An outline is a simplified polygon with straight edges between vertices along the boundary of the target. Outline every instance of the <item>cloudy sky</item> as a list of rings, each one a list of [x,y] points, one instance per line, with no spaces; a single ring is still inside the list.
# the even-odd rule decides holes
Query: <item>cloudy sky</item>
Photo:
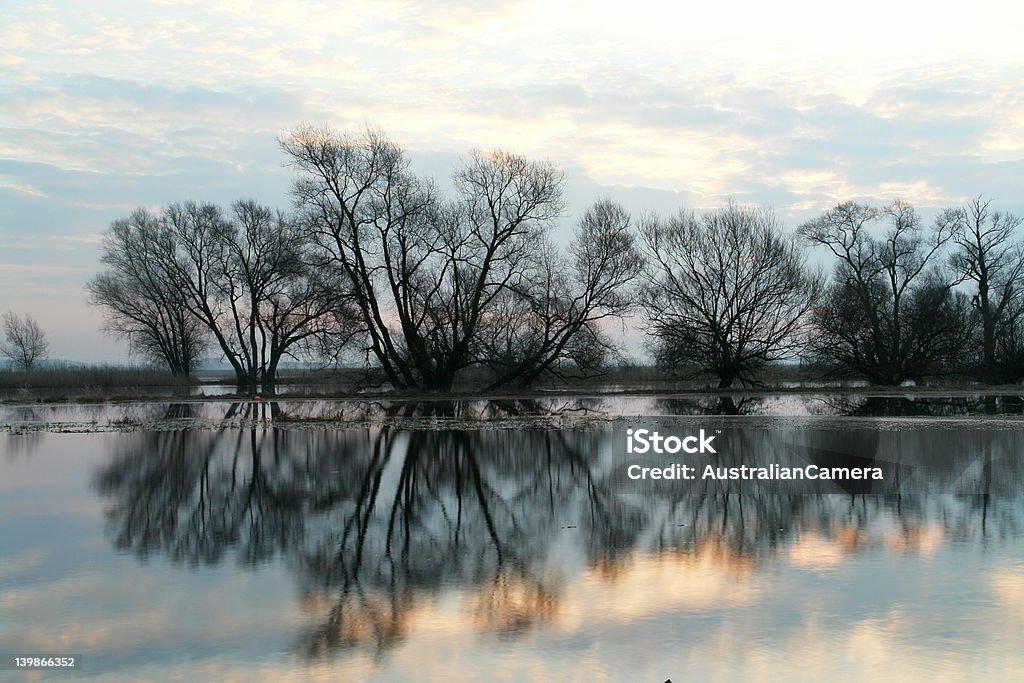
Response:
[[[886,200],[902,196],[927,213],[984,192],[1001,208],[1024,213],[1024,10],[1012,2],[785,1],[770,3],[707,2],[696,8],[660,2],[351,2],[171,0],[56,2],[4,0],[0,13],[0,310],[31,311],[50,334],[53,356],[91,361],[127,359],[125,347],[103,334],[101,316],[87,307],[81,285],[98,269],[98,236],[111,221],[139,205],[156,207],[185,197],[223,202],[245,196],[286,207],[289,176],[276,147],[275,136],[301,122],[326,123],[351,132],[378,123],[411,152],[421,172],[446,176],[458,155],[471,149],[500,147],[551,160],[566,170],[570,205],[563,230],[569,231],[573,215],[598,196],[611,196],[636,211],[712,207],[727,199],[770,204],[791,226],[844,199]]]

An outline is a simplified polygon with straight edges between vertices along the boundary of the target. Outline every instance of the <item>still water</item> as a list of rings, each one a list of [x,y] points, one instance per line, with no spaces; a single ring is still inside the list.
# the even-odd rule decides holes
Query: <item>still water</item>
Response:
[[[18,432],[0,435],[0,653],[77,653],[83,657],[77,677],[101,680],[660,681],[709,680],[1008,680],[1024,673],[1024,422],[1012,416],[982,417],[966,410],[967,416],[897,421],[813,415],[677,418],[679,427],[727,425],[729,443],[742,444],[745,461],[766,462],[793,455],[794,444],[835,433],[835,443],[870,443],[873,454],[917,468],[915,493],[786,494],[733,483],[647,491],[621,487],[616,426],[426,429],[384,424],[349,428],[252,426],[103,433]]]

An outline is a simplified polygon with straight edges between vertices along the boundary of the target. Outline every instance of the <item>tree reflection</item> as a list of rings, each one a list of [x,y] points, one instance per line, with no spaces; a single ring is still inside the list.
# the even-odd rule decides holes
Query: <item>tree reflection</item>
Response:
[[[96,474],[96,487],[108,501],[109,530],[118,549],[144,557],[159,553],[184,564],[219,563],[230,550],[247,566],[281,555],[292,566],[307,599],[335,596],[321,623],[304,635],[299,649],[311,656],[359,644],[384,649],[400,639],[416,596],[453,584],[476,587],[477,595],[470,612],[480,627],[497,632],[518,632],[548,618],[557,610],[557,577],[539,572],[539,565],[563,534],[584,531],[601,554],[632,544],[643,519],[639,509],[624,507],[596,468],[601,434],[544,430],[408,430],[386,426],[367,430],[290,430],[270,428],[159,432],[127,436],[126,445]]]
[[[782,413],[778,413],[780,400],[800,405],[812,414],[824,416],[871,417],[962,417],[980,415],[1024,415],[1024,396],[1014,394],[1004,395],[983,394],[959,396],[907,395],[815,394],[735,395],[724,394],[715,396],[685,396],[656,399],[655,405],[659,413],[667,415],[755,415],[788,414],[785,407],[781,407]]]
[[[379,656],[404,639],[415,616],[450,586],[463,593],[461,615],[477,630],[508,637],[558,620],[570,582],[577,578],[559,558],[571,548],[606,581],[615,582],[645,552],[707,557],[723,568],[751,570],[763,559],[815,535],[839,555],[886,547],[912,551],[933,538],[936,528],[947,538],[1013,533],[1021,527],[1020,505],[980,496],[788,495],[745,487],[743,482],[702,483],[684,491],[623,493],[616,482],[610,431],[521,429],[412,429],[391,425],[354,429],[282,429],[270,421],[254,428],[142,433],[120,436],[117,450],[96,474],[96,487],[105,500],[110,534],[117,548],[143,558],[158,554],[188,565],[217,564],[232,555],[246,567],[274,559],[283,561],[300,587],[301,601],[317,618],[298,638],[297,651],[310,658],[365,647]],[[1014,451],[1017,441],[992,439],[976,475],[986,482],[1021,481]],[[765,456],[793,447],[785,433],[751,432],[745,453]],[[458,406],[404,406],[401,414],[459,415]],[[907,459],[929,456],[930,441],[903,444]],[[273,417],[274,407],[240,403],[233,411]],[[898,520],[894,528],[878,534],[882,518]],[[868,435],[863,445],[872,458],[878,443]],[[499,406],[489,410],[531,409]]]
[[[871,396],[845,395],[828,396],[825,400],[823,414],[859,417],[922,417],[926,416],[945,417],[1008,414],[1021,414],[1024,410],[1024,398],[1017,395],[986,395],[948,396],[875,395]]]
[[[715,396],[663,398],[656,400],[656,406],[662,413],[670,415],[725,415],[729,416],[753,414],[758,414],[764,402],[764,398],[752,396],[737,397],[732,395]]]

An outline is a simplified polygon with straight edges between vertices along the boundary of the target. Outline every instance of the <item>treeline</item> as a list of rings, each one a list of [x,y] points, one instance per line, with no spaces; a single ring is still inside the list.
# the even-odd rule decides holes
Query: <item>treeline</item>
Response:
[[[960,372],[993,382],[1013,381],[1024,373],[1024,338],[1019,325],[1024,307],[1024,251],[1017,233],[1021,219],[991,210],[983,198],[944,212],[928,227],[909,204],[898,201],[884,208],[845,202],[788,235],[770,211],[731,204],[716,211],[636,218],[612,201],[600,200],[584,211],[567,246],[559,248],[549,234],[563,210],[563,175],[549,164],[504,152],[470,154],[455,170],[452,196],[410,170],[407,155],[376,129],[354,138],[329,129],[304,127],[281,139],[281,148],[296,171],[291,212],[281,212],[248,200],[224,208],[194,201],[170,205],[158,213],[141,209],[111,225],[102,242],[104,270],[87,284],[91,302],[104,309],[109,329],[128,338],[133,350],[181,375],[191,373],[201,355],[213,347],[232,365],[240,388],[272,392],[282,359],[359,359],[397,389],[446,391],[470,368],[485,369],[489,387],[528,386],[544,376],[590,374],[618,355],[605,323],[638,312],[659,366],[715,374],[721,387],[754,383],[766,364],[798,357],[818,363],[828,371],[889,385],[939,372]],[[834,262],[829,276],[808,266],[808,252],[815,245],[830,251]]]

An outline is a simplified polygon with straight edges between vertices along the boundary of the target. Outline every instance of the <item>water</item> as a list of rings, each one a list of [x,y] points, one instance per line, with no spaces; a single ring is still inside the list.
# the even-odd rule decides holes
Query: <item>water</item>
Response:
[[[898,460],[915,472],[913,494],[785,494],[732,482],[673,489],[629,490],[620,482],[619,423],[471,428],[463,419],[483,406],[425,410],[456,422],[458,429],[432,429],[359,421],[344,429],[289,422],[235,420],[199,428],[151,431],[143,413],[166,419],[167,405],[134,406],[139,421],[130,432],[62,433],[52,425],[0,435],[0,652],[80,653],[80,677],[101,680],[526,680],[609,681],[1011,679],[1024,670],[1024,422],[980,399],[966,406],[945,401],[937,416],[819,416],[809,410],[668,419],[680,429],[721,427],[730,452],[750,462],[769,462],[836,435],[831,448],[871,446],[872,458]],[[223,420],[227,404],[194,404],[207,419]],[[71,423],[88,424],[88,408],[62,407]],[[655,405],[639,397],[618,413]],[[338,408],[301,403],[316,416]],[[677,406],[662,406],[661,415],[683,415]]]
[[[1008,394],[997,395],[973,394],[942,396],[927,394],[781,394],[737,394],[717,396],[598,395],[594,396],[416,402],[397,399],[352,400],[287,398],[257,402],[210,398],[200,401],[162,401],[40,404],[0,404],[0,430],[18,432],[28,430],[91,432],[96,431],[244,426],[274,422],[282,426],[313,422],[377,422],[390,418],[428,417],[432,426],[439,421],[455,423],[504,422],[508,424],[536,423],[537,417],[554,418],[556,424],[642,416],[820,417],[879,418],[973,418],[979,416],[1024,416],[1024,395]]]

